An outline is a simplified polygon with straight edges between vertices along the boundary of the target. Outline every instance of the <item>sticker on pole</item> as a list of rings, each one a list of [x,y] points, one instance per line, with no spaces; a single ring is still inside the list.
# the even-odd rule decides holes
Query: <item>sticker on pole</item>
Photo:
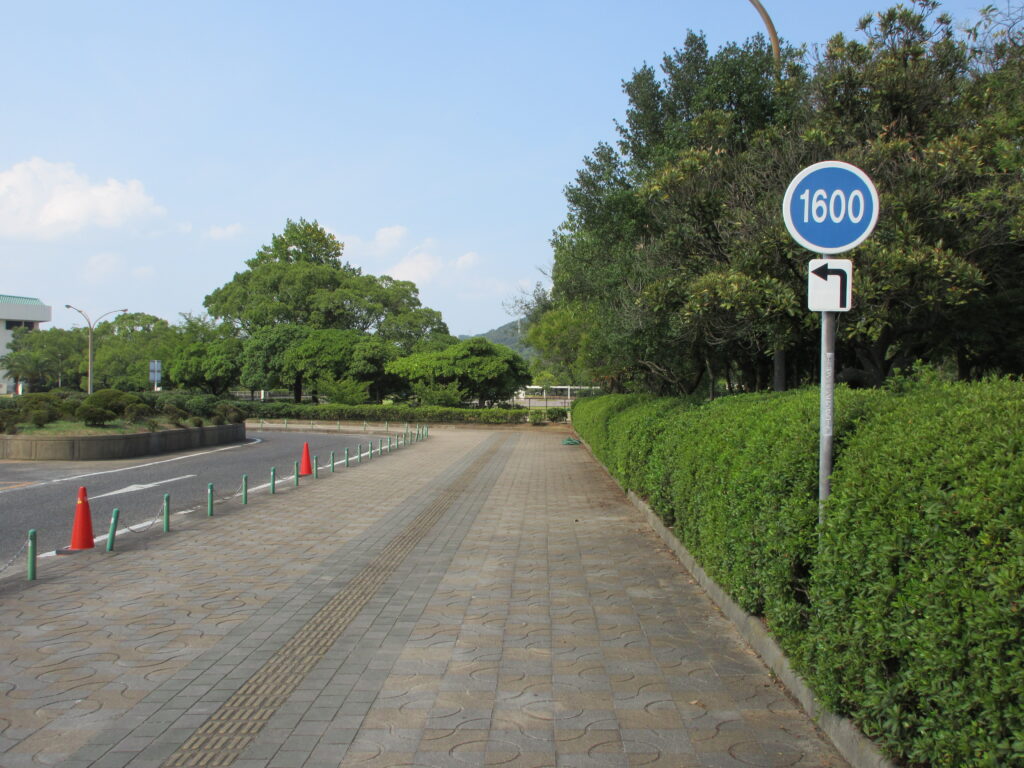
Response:
[[[848,251],[863,242],[873,231],[879,215],[879,200],[877,191],[871,179],[860,169],[850,164],[838,161],[824,161],[805,168],[793,179],[786,191],[783,203],[783,215],[788,230],[794,239],[805,248],[814,252],[829,255]]]
[[[852,298],[852,280],[853,266],[851,261],[846,259],[814,259],[809,262],[808,285],[808,309],[817,312],[844,312],[851,310]]]

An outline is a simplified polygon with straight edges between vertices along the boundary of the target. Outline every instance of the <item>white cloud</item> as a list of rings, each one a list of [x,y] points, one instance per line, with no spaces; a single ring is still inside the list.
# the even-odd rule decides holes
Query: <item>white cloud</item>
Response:
[[[408,233],[407,227],[400,225],[395,225],[377,229],[372,238],[368,240],[356,235],[337,236],[344,245],[344,258],[351,263],[360,265],[374,272],[381,268],[375,263],[393,253],[405,239]]]
[[[155,267],[146,265],[148,266],[142,266],[134,267],[131,271],[131,275],[135,278],[141,280],[147,280],[151,278],[155,275]]]
[[[106,282],[109,278],[122,272],[122,261],[120,257],[113,253],[104,252],[95,254],[87,259],[85,264],[81,269],[81,277],[83,281],[92,284],[98,284]]]
[[[220,240],[229,239],[234,237],[241,233],[242,227],[240,223],[235,223],[224,226],[212,226],[206,231],[206,236],[215,240]]]
[[[444,265],[440,257],[426,250],[416,250],[385,272],[396,280],[405,280],[414,282],[418,286],[428,283],[443,269]]]
[[[477,252],[468,252],[457,258],[454,265],[457,270],[465,270],[475,266],[479,259]]]
[[[380,253],[387,253],[397,248],[405,237],[408,231],[406,227],[401,225],[396,225],[378,229],[374,236],[373,244],[375,249]]]
[[[77,172],[72,163],[53,163],[37,157],[17,164],[5,171],[0,171],[0,236],[34,239],[53,239],[75,233],[87,227],[118,228],[135,219],[164,214],[164,210],[147,195],[140,181],[108,179],[102,184],[94,184]]]

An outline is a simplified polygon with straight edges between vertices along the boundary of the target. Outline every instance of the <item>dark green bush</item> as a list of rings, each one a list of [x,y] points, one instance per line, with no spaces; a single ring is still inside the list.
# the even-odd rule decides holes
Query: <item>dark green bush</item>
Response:
[[[214,410],[214,416],[221,419],[220,423],[230,423],[235,424],[244,422],[245,416],[241,409],[228,402],[220,401]]]
[[[98,427],[116,419],[118,415],[108,409],[98,407],[84,402],[77,410],[78,418],[88,426]]]
[[[204,394],[190,396],[186,399],[182,408],[191,415],[207,418],[213,415],[218,407],[223,401],[214,395]]]
[[[48,412],[59,413],[61,409],[61,398],[57,395],[50,393],[28,393],[15,397],[13,401],[20,412],[24,421],[31,421],[30,414],[41,411]]]
[[[134,424],[140,424],[154,416],[154,411],[150,406],[143,402],[139,402],[127,406],[124,411],[124,417],[127,422]]]
[[[28,420],[39,429],[55,419],[55,415],[52,411],[45,409],[39,409],[28,412]]]
[[[1024,765],[1024,384],[1003,380],[971,385],[928,383],[892,400],[888,409],[864,424],[849,442],[836,468],[819,557],[812,578],[814,644],[808,652],[812,680],[830,706],[854,716],[868,734],[898,748],[897,754],[914,765],[945,766]]]
[[[142,402],[136,394],[127,393],[114,389],[103,389],[94,392],[82,401],[82,406],[87,406],[113,412],[117,416],[123,415],[127,406]],[[80,405],[78,418],[82,418],[80,414]]]
[[[527,420],[527,408],[455,408],[436,406],[413,407],[406,404],[378,405],[310,404],[300,404],[284,402],[259,402],[237,401],[233,404],[250,418],[312,420],[331,421],[344,420],[349,421],[459,423],[497,424],[522,423]]]
[[[531,425],[540,425],[546,422],[546,413],[545,409],[532,409],[528,415],[528,420]]]
[[[555,423],[565,422],[568,415],[568,409],[561,407],[548,407],[546,410],[548,420]]]
[[[161,411],[174,426],[181,427],[186,419],[188,418],[188,414],[183,410],[174,405],[168,403],[162,406]]]
[[[192,416],[194,417],[190,417],[189,421],[192,427],[200,428],[204,426],[204,421],[202,417],[196,416]]]
[[[911,766],[1024,766],[1024,500],[1024,384],[1008,381],[953,385],[927,381],[906,383],[898,392],[836,390],[833,492],[819,544],[817,490],[818,390],[728,397],[696,408],[677,400],[613,396],[576,403],[573,424],[622,484],[646,497],[708,572],[743,607],[762,616],[793,662],[833,710],[850,715],[889,752]]]

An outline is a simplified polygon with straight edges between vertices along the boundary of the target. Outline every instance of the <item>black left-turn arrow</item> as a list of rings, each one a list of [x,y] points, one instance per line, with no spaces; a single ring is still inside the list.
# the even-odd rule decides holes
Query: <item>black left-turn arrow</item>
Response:
[[[842,269],[833,269],[826,263],[811,271],[813,274],[826,281],[832,276],[838,276],[840,279],[840,300],[839,305],[841,309],[847,309],[847,294],[848,274],[846,270]]]

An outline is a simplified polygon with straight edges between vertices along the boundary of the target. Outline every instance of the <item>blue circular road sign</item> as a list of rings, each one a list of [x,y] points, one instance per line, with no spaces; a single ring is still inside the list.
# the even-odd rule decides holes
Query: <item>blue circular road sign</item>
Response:
[[[848,251],[863,242],[873,231],[879,215],[879,200],[877,190],[869,177],[860,169],[850,164],[838,161],[827,161],[814,164],[802,170],[792,181],[786,191],[783,204],[783,214],[788,231],[799,244],[811,251],[830,255]]]

